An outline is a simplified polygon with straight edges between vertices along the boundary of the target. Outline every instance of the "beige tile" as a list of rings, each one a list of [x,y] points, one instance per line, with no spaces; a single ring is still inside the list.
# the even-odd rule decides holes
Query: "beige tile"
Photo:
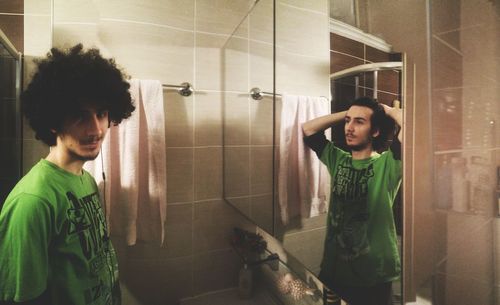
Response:
[[[254,102],[245,94],[238,94],[226,92],[223,95],[223,126],[224,145],[249,145],[250,129],[249,130],[250,120],[249,118],[250,114],[250,104]]]
[[[193,252],[198,253],[221,249],[225,249],[230,247],[230,238],[233,233],[233,228],[242,223],[243,216],[232,207],[222,200],[214,200],[210,201],[205,201],[194,203],[194,221],[193,226],[194,230],[193,241]]]
[[[443,1],[436,1],[431,3],[431,19],[432,33],[439,33],[452,30],[459,29],[460,25],[461,2],[452,0],[445,0]]]
[[[112,0],[99,2],[99,9],[101,18],[107,18],[120,19],[139,22],[151,23],[174,27],[192,31],[194,28],[194,8],[195,0],[172,0],[162,1],[148,0],[144,1],[134,0]]]
[[[325,58],[329,56],[330,35],[329,30],[329,20],[325,9],[325,14],[320,14],[306,10],[302,10],[295,7],[285,5],[281,2],[277,5],[276,22],[276,46],[297,54],[310,56],[314,57]],[[326,1],[320,1],[324,3]]]
[[[98,23],[76,24],[54,23],[53,28],[53,43],[54,47],[63,48],[67,48],[72,46],[78,43],[82,43],[85,48],[93,48],[91,47],[99,48],[102,54],[109,57],[111,55],[110,53],[100,39],[98,33]]]
[[[254,41],[252,41],[249,48],[250,57],[249,68],[249,77],[250,87],[252,88],[256,87],[260,89],[265,92],[273,92],[273,88],[274,84],[273,80],[274,76],[273,53],[273,47],[271,44],[261,43]]]
[[[180,299],[193,295],[193,288],[192,284],[193,278],[193,258],[190,256],[165,260],[135,260],[131,259],[124,262],[120,262],[120,270],[121,274],[120,279],[123,295],[123,302],[127,304],[135,304],[139,305],[146,304],[176,304]]]
[[[273,101],[271,97],[267,97],[260,100],[251,100],[250,103],[251,110],[251,114],[250,121],[251,145],[273,145],[273,135],[274,131],[273,120]]]
[[[234,31],[243,19],[246,16],[254,1],[250,0],[236,1],[217,1],[215,2],[211,0],[197,0],[196,5],[196,31],[222,34],[229,35]],[[248,32],[248,27],[244,24],[241,27],[245,32]]]
[[[165,114],[165,125],[166,147],[192,147],[194,143],[194,117],[193,96],[188,97],[184,97],[178,94],[176,90],[169,90],[167,89],[163,91],[164,96]]]
[[[434,38],[431,43],[432,43],[431,51],[432,53],[432,76],[433,88],[437,89],[455,87],[462,87],[462,56],[451,48],[450,47]]]
[[[197,33],[196,36],[195,65],[196,73],[195,77],[196,77],[195,83],[198,90],[221,90],[221,58],[221,49],[228,38],[225,36]]]
[[[330,71],[330,61],[329,57],[323,58],[319,58],[295,55],[287,52],[279,47],[276,57],[276,92],[280,94],[287,93],[297,95],[320,96],[330,97],[330,83],[329,79]]]
[[[40,15],[50,15],[51,13],[52,0],[24,0],[24,12],[25,16],[27,15],[31,15],[35,14]]]
[[[83,0],[54,0],[53,5],[53,17],[55,23],[67,22],[88,23],[96,23],[100,20],[100,15],[98,3],[94,1],[91,2]]]
[[[194,257],[194,292],[196,296],[203,293],[235,287],[237,284],[238,274],[241,264],[239,257],[231,250],[221,250],[208,253],[202,253]]]
[[[221,97],[221,93],[217,92],[208,92],[206,93],[196,94],[195,99],[195,106],[194,115],[195,121],[194,146],[218,146],[222,145],[222,129],[221,106],[222,102]]]
[[[225,197],[231,197],[248,196],[250,193],[250,151],[248,147],[224,147],[224,187]]]
[[[465,277],[467,276],[456,276],[453,274],[445,274],[444,287],[443,291],[445,295],[446,304],[467,305],[472,304],[491,304],[492,302],[493,287],[489,282],[485,282],[481,280]]]
[[[207,147],[203,148],[195,148],[194,161],[195,162],[194,169],[194,181],[195,201],[211,199],[217,199],[222,197],[222,148],[218,147]]]
[[[49,147],[41,141],[35,140],[23,140],[23,175],[27,173],[40,159],[44,158],[48,155],[49,151]]]
[[[273,43],[273,0],[260,0],[252,10],[249,15],[249,37],[252,41],[252,45],[255,41],[259,41],[271,44]]]
[[[272,146],[265,146],[263,147],[251,147],[250,163],[251,173],[251,194],[253,195],[268,194],[272,193],[273,185],[273,151]]]
[[[167,209],[167,214],[165,232],[165,244],[162,249],[162,253],[165,253],[165,256],[171,258],[192,255],[193,245],[193,241],[192,237],[193,231],[193,204],[183,204],[181,205],[170,205]]]
[[[460,10],[461,14],[460,23],[461,27],[468,27],[476,25],[485,24],[489,24],[493,23],[498,22],[498,10],[493,7],[489,1],[479,0],[473,0],[469,1],[461,1]]]
[[[167,203],[184,202],[191,202],[194,196],[193,177],[193,148],[183,148],[173,149],[169,148],[167,151]]]
[[[281,0],[277,1],[281,5],[288,5],[293,6],[297,8],[302,8],[302,9],[314,11],[325,15],[329,14],[329,4],[327,0],[310,1],[292,0]]]
[[[194,43],[194,33],[163,27],[139,24],[107,21],[104,21],[99,24],[98,35],[100,42],[116,60],[132,77],[144,79],[157,79],[166,84],[179,85],[184,82],[188,82],[193,83],[194,75],[193,61]]]
[[[222,66],[223,72],[222,81],[222,87],[224,91],[232,91],[249,92],[250,88],[248,82],[249,82],[248,73],[249,66],[248,45],[248,40],[239,38],[232,37],[227,42],[222,52]]]
[[[468,109],[463,109],[463,88],[452,88],[446,89],[435,90],[433,93],[433,101],[432,105],[433,117],[433,137],[436,151],[462,148],[463,133],[462,132],[463,116]]]
[[[232,206],[245,216],[251,218],[251,214],[250,197],[225,197],[224,199],[226,203],[227,203]]]
[[[251,209],[251,217],[252,221],[258,225],[262,229],[266,231],[271,234],[273,233],[273,205],[272,194],[265,195],[259,195],[250,197]]]
[[[24,15],[24,50],[23,54],[30,56],[43,56],[50,50],[52,42],[52,25],[50,16],[38,16]]]

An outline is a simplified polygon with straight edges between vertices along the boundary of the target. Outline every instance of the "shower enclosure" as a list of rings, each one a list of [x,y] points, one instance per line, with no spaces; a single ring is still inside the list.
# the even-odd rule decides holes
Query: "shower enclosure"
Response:
[[[21,129],[21,121],[19,97],[21,88],[22,54],[18,52],[0,28],[0,167],[2,170],[0,172],[0,208],[11,189],[17,182],[21,175],[22,150]]]

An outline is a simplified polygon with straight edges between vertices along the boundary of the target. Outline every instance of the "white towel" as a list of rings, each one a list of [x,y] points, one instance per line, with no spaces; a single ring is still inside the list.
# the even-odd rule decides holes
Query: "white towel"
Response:
[[[87,162],[85,168],[95,177],[101,191],[101,195],[106,199],[106,216],[110,230],[115,234],[125,236],[127,245],[134,245],[137,240],[152,241],[163,245],[164,237],[164,227],[166,216],[166,160],[163,91],[161,83],[155,80],[143,80],[131,79],[130,84],[130,93],[136,108],[131,117],[123,121],[120,125],[111,127],[102,147],[102,156],[92,162]],[[104,195],[102,173],[101,158],[103,158],[104,170],[106,177],[106,189]]]
[[[330,114],[330,104],[325,97],[296,96],[283,94],[282,103],[280,131],[278,190],[282,224],[287,224],[289,220],[298,216],[305,218],[313,217],[326,212],[328,207],[330,184],[330,177],[326,168],[320,161],[314,152],[305,145],[303,141],[302,123],[317,117]]]

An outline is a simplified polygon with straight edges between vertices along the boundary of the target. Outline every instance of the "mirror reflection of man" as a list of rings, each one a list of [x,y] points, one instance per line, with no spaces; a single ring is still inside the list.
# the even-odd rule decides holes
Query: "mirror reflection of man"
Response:
[[[386,143],[394,128],[394,122],[402,126],[402,110],[378,103],[369,97],[356,99],[347,111],[335,113],[310,120],[302,125],[305,143],[316,152],[321,161],[326,165],[332,178],[331,198],[327,220],[327,231],[323,258],[319,277],[327,287],[325,302],[334,304],[334,295],[338,295],[351,305],[385,305],[392,304],[392,282],[400,278],[400,262],[392,207],[401,183],[402,171],[400,152],[401,132],[388,150],[381,153],[377,153]],[[324,131],[333,125],[344,121],[344,133],[349,152],[342,150],[326,139]]]
[[[0,304],[82,305],[87,304],[117,305],[121,304],[117,257],[111,243],[95,179],[82,168],[85,162],[98,156],[102,142],[111,123],[116,125],[130,116],[134,109],[128,89],[129,85],[113,60],[103,58],[97,49],[86,50],[79,44],[66,51],[53,48],[46,58],[38,61],[38,69],[28,87],[22,94],[23,112],[38,139],[51,147],[47,157],[39,161],[18,183],[10,193],[0,211]]]

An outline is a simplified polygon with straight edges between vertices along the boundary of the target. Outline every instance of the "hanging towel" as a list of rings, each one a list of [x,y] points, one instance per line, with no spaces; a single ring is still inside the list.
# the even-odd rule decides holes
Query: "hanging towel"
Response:
[[[106,219],[110,229],[114,234],[124,236],[128,245],[134,245],[138,239],[163,244],[164,238],[164,228],[166,216],[166,159],[163,90],[160,82],[155,80],[143,80],[131,79],[130,84],[130,93],[136,108],[131,117],[122,121],[120,125],[111,127],[102,147],[102,155],[92,162],[87,162],[85,167],[95,178],[105,202]],[[105,184],[102,175],[102,167],[104,165]]]
[[[326,167],[320,161],[314,152],[305,145],[303,141],[302,123],[317,117],[330,114],[330,104],[325,97],[318,97],[298,96],[283,94],[280,129],[278,192],[281,211],[281,217],[283,224],[287,224],[289,220],[298,216],[302,218],[309,218],[327,212],[330,186],[330,177]]]

